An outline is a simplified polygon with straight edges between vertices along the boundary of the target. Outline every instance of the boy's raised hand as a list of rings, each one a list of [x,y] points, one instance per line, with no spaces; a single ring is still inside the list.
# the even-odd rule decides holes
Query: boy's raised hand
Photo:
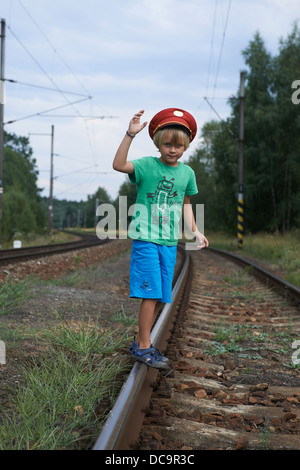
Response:
[[[142,130],[147,124],[147,122],[145,122],[142,124],[140,123],[140,119],[143,114],[144,114],[144,110],[141,110],[133,116],[133,117],[130,121],[128,129],[129,135],[130,133],[133,137],[134,136]]]

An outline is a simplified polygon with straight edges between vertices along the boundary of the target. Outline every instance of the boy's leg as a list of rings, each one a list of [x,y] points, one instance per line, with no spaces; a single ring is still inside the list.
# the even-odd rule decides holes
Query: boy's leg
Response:
[[[169,360],[161,354],[161,352],[150,343],[150,333],[158,312],[162,303],[155,299],[143,299],[141,303],[139,317],[139,333],[137,338],[137,342],[134,340],[129,350],[137,361],[143,362],[152,367],[160,369],[167,369],[169,366]]]
[[[141,349],[145,349],[150,348],[150,333],[157,314],[160,303],[155,299],[142,299],[139,315],[139,332],[137,340],[138,345]]]

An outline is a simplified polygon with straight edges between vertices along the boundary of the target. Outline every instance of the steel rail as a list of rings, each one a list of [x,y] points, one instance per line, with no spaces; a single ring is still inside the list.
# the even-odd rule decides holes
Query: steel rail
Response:
[[[108,240],[101,240],[95,235],[88,235],[76,233],[76,235],[81,238],[72,242],[67,242],[55,244],[41,245],[29,247],[17,248],[8,249],[0,250],[0,264],[18,259],[45,256],[73,250],[83,248],[100,244]]]
[[[243,267],[247,267],[251,268],[251,274],[258,278],[269,285],[281,290],[286,295],[291,298],[298,303],[300,302],[300,289],[294,285],[288,282],[251,261],[235,254],[231,253],[215,248],[209,247],[208,249],[213,252],[220,255],[232,260],[238,264]]]
[[[144,415],[143,408],[147,403],[152,393],[152,385],[158,373],[157,369],[150,368],[136,361],[118,397],[92,450],[126,450],[132,441],[133,443],[138,436],[139,428],[142,423]],[[167,340],[169,333],[169,326],[172,320],[173,312],[180,297],[189,273],[191,259],[188,252],[183,250],[185,258],[183,266],[172,291],[172,303],[166,304],[152,330],[150,338],[152,344],[156,347],[163,348]],[[126,433],[126,429],[132,429],[130,423],[135,423],[136,436]]]
[[[130,444],[138,438],[139,429],[143,421],[144,414],[142,410],[148,402],[152,391],[152,385],[157,377],[158,371],[147,367],[140,363],[135,363],[112,409],[92,450],[122,450],[129,449]],[[166,304],[159,317],[158,320],[151,333],[151,342],[157,347],[161,347],[161,340],[167,341],[166,330],[166,325],[171,315],[175,308],[188,276],[191,265],[191,260],[188,252],[182,249],[185,253],[185,258],[183,266],[172,292],[172,304]],[[267,284],[283,290],[285,294],[291,297],[299,303],[300,301],[300,289],[261,267],[251,261],[234,254],[221,250],[209,247],[210,251],[227,258],[242,266],[251,268],[251,273]],[[131,435],[126,434],[127,428],[131,430]],[[134,422],[134,427],[130,426]]]

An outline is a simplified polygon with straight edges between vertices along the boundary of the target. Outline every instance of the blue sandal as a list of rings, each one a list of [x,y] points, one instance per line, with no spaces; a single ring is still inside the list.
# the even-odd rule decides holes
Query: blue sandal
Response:
[[[160,356],[160,359],[164,362],[169,362],[169,359],[162,354],[158,348],[156,348],[151,344],[150,343],[150,348],[152,348],[156,350],[156,354]],[[136,349],[139,349],[139,345],[136,342],[134,337],[132,344],[129,349],[129,351],[133,354]]]
[[[152,348],[156,350],[156,354],[160,356],[161,360],[164,362],[169,363],[169,359],[167,357],[163,356],[163,355],[158,348],[156,348],[151,344],[150,343],[150,348]]]
[[[161,354],[159,350],[151,345],[150,348],[144,349],[140,349],[134,338],[132,345],[129,349],[134,359],[147,365],[147,366],[159,369],[169,369],[169,360]]]

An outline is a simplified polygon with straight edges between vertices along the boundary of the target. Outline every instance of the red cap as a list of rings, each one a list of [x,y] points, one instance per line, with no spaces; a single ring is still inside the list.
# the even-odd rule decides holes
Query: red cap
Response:
[[[152,119],[149,124],[149,133],[152,140],[155,132],[165,127],[176,125],[175,126],[179,125],[185,128],[189,132],[190,136],[190,141],[192,141],[196,135],[197,131],[197,126],[196,122],[194,118],[191,114],[184,110],[177,108],[169,108],[161,111],[155,115]]]

